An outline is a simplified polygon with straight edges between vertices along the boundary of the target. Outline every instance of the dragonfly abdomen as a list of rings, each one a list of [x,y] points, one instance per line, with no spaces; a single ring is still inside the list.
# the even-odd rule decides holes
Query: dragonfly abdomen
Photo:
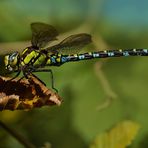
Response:
[[[50,65],[52,64],[56,65],[59,64],[63,64],[67,62],[79,61],[84,60],[99,58],[116,57],[120,57],[124,56],[122,57],[131,56],[148,56],[148,49],[128,49],[124,50],[120,49],[118,50],[107,50],[95,52],[90,52],[81,54],[65,55],[60,55],[58,58],[57,56],[51,57],[50,61]]]

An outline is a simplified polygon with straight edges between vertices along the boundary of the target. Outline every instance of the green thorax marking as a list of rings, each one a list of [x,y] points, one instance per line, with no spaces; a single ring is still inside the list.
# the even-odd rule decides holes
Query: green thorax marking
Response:
[[[29,47],[25,49],[24,49],[21,56],[21,64],[22,66],[27,65],[31,65],[36,67],[37,65],[37,67],[43,65],[45,65],[47,57],[46,54],[45,54],[41,52],[37,49],[32,48],[34,47]]]

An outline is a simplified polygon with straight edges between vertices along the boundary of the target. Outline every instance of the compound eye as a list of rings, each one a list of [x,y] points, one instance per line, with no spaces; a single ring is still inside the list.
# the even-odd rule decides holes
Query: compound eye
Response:
[[[10,55],[6,55],[4,59],[5,67],[7,70],[12,71],[13,71],[13,69],[10,64],[11,64],[10,59]]]
[[[18,52],[17,54],[16,52],[12,54],[9,58],[9,64],[12,66],[16,66],[16,65],[18,61],[18,57],[17,59],[18,55]]]
[[[4,59],[5,66],[7,67],[9,64],[9,55],[6,55]]]
[[[14,56],[10,56],[10,61],[13,62],[14,62],[15,58]]]

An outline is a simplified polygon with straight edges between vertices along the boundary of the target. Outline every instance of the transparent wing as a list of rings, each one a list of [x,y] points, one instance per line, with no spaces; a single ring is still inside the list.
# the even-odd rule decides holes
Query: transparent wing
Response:
[[[31,26],[32,34],[32,38],[31,42],[34,47],[42,47],[46,46],[49,41],[57,40],[56,39],[56,37],[58,34],[57,30],[52,26],[44,23],[36,22],[34,23],[32,23]]]
[[[48,52],[55,53],[66,53],[66,54],[70,53],[74,53],[82,48],[92,42],[91,37],[91,35],[84,33],[80,33],[82,34],[78,34],[72,35],[66,38],[58,44],[50,47],[45,50],[48,50]]]

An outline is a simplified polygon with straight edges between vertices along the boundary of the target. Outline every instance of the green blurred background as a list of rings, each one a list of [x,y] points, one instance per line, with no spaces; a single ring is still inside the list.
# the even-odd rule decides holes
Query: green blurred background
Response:
[[[147,69],[148,57],[129,57],[127,58],[101,59],[97,60],[85,61],[65,64],[60,67],[53,67],[56,88],[59,90],[59,94],[63,100],[61,107],[45,107],[28,111],[4,111],[0,113],[0,119],[12,128],[16,129],[20,133],[35,145],[39,147],[43,146],[46,141],[50,143],[53,148],[82,148],[89,147],[95,136],[105,131],[121,121],[129,119],[140,124],[141,128],[136,138],[130,147],[135,148],[139,147],[144,148],[148,147],[147,136],[148,138],[148,121],[147,117],[148,109],[148,71]],[[92,51],[108,49],[131,48],[148,48],[148,31],[147,27],[148,23],[148,8],[147,10],[148,1],[144,0],[117,0],[56,0],[32,0],[28,1],[24,0],[0,0],[0,48],[1,52],[12,50],[24,49],[26,45],[30,45],[29,41],[31,37],[30,23],[35,22],[44,22],[55,26],[62,36],[83,32],[91,33],[94,44],[85,50]],[[23,146],[3,129],[0,127],[0,148],[22,148]],[[50,89],[50,75],[43,73],[38,75],[47,85]]]

